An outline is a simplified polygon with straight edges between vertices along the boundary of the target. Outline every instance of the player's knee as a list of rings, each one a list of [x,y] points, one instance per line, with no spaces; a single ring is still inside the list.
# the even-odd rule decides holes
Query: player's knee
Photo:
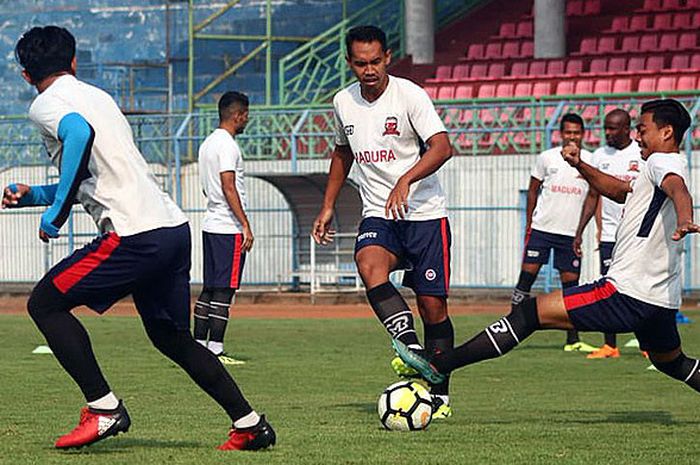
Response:
[[[204,287],[197,300],[200,302],[204,302],[207,303],[211,300],[212,296],[212,291],[210,288]]]
[[[48,279],[44,278],[33,289],[27,303],[27,309],[30,316],[36,323],[50,313],[58,311],[68,311],[73,306],[66,302],[63,296]]]
[[[537,299],[533,297],[527,298],[517,305],[513,307],[510,313],[507,317],[510,321],[518,321],[526,328],[533,331],[540,328],[540,321],[538,313]]]
[[[235,293],[235,290],[230,288],[217,288],[212,291],[211,297],[210,301],[213,302],[229,304],[232,302],[233,297]]]
[[[650,359],[655,367],[661,372],[677,380],[686,382],[698,368],[699,361],[695,359],[691,359],[681,352],[675,359],[665,362],[660,361],[652,356]]]

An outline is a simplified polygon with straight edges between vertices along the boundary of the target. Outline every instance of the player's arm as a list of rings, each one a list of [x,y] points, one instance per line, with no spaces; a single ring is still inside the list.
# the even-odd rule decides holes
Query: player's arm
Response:
[[[627,195],[632,190],[630,181],[623,181],[615,177],[602,172],[582,160],[580,156],[580,148],[573,144],[569,144],[562,149],[562,156],[571,166],[576,168],[589,184],[594,189],[601,195],[605,196],[618,203],[624,203]]]
[[[243,228],[243,235],[242,252],[249,252],[253,246],[254,238],[247,216],[243,208],[236,186],[236,175],[235,171],[224,171],[220,173],[220,179],[223,192],[229,206],[233,214]]]
[[[58,184],[32,186],[20,183],[14,183],[9,185],[4,189],[2,203],[2,208],[18,208],[34,206],[47,206],[52,204],[55,198],[56,191]]]
[[[590,187],[583,205],[573,244],[574,251],[579,258],[582,254],[581,244],[583,232],[592,217],[598,212],[599,198],[600,197],[597,191],[592,187]],[[600,226],[598,224],[598,230],[600,230]],[[596,219],[596,223],[598,223],[598,219]]]
[[[532,217],[537,204],[539,191],[542,185],[543,181],[532,176],[531,176],[527,194],[526,213],[526,233],[531,229]]]
[[[56,187],[52,203],[42,216],[39,234],[41,240],[47,242],[49,238],[56,238],[60,229],[68,218],[72,206],[76,198],[78,188],[82,181],[90,176],[88,169],[88,165],[95,133],[90,124],[78,113],[69,113],[62,118],[58,126],[57,135],[62,144],[59,181]]]
[[[387,217],[391,214],[396,219],[405,217],[405,214],[408,210],[408,197],[410,185],[434,173],[448,160],[452,157],[453,150],[446,132],[440,132],[430,137],[427,141],[429,148],[421,157],[419,161],[408,171],[404,175],[400,177],[390,194],[385,205],[385,213]]]
[[[329,228],[333,214],[335,203],[344,183],[348,176],[354,160],[353,154],[350,145],[342,145],[336,144],[331,156],[331,161],[327,185],[321,210],[314,222],[311,234],[315,241],[319,244],[325,245],[332,241],[335,231]]]
[[[693,223],[693,208],[692,199],[683,178],[676,173],[670,173],[664,177],[660,187],[668,197],[672,200],[677,216],[677,228],[673,234],[672,239],[677,241],[683,238],[686,234],[700,232],[700,226]]]

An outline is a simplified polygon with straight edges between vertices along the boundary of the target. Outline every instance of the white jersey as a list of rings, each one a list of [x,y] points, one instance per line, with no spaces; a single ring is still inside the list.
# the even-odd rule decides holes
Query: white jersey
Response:
[[[131,127],[113,99],[104,91],[78,80],[73,75],[63,75],[58,78],[43,92],[36,97],[29,110],[29,117],[39,129],[52,162],[60,170],[63,145],[58,136],[59,123],[67,114],[76,113],[89,123],[94,131],[94,138],[87,169],[90,175],[79,184],[76,197],[93,219],[101,232],[113,231],[122,236],[128,236],[164,227],[174,227],[188,222],[185,215],[160,187],[134,142]]]
[[[607,276],[621,293],[647,303],[672,309],[680,308],[681,301],[681,258],[683,247],[683,241],[673,241],[671,237],[677,227],[677,217],[672,200],[666,196],[660,186],[665,177],[672,173],[681,176],[686,184],[688,183],[687,160],[678,153],[654,153],[647,160],[638,177],[632,184],[632,192],[627,195],[623,216],[619,227],[611,264]]]
[[[589,185],[576,169],[568,164],[561,155],[562,147],[558,146],[543,152],[538,156],[531,172],[532,177],[542,182],[542,187],[532,219],[531,228],[544,232],[569,236],[575,236],[583,205],[588,192]],[[592,153],[582,149],[580,155],[582,162],[591,163]]]
[[[233,213],[223,191],[220,174],[227,171],[235,172],[235,184],[243,209],[246,210],[247,206],[242,155],[238,144],[228,131],[217,127],[205,140],[199,148],[199,169],[202,188],[207,198],[207,209],[202,228],[204,232],[223,234],[233,234],[242,233],[243,229],[241,224]]]
[[[359,169],[360,192],[363,202],[363,217],[385,217],[385,205],[391,191],[400,177],[412,168],[420,159],[419,139],[425,142],[431,137],[446,130],[427,93],[420,87],[406,79],[390,76],[388,86],[380,97],[373,102],[367,102],[361,95],[359,83],[355,83],[337,93],[333,100],[336,116],[336,129],[335,144],[340,145],[349,145]],[[426,220],[442,218],[447,216],[445,195],[439,182],[437,175],[433,173],[411,185],[408,200],[408,211],[405,220]]]
[[[596,150],[593,154],[593,160],[592,165],[602,172],[613,176],[624,181],[631,181],[637,178],[644,163],[638,144],[633,142],[624,149],[619,150],[607,145]],[[616,233],[622,214],[623,206],[608,198],[601,196],[602,205],[601,212],[602,225],[601,238],[601,242],[615,242]]]

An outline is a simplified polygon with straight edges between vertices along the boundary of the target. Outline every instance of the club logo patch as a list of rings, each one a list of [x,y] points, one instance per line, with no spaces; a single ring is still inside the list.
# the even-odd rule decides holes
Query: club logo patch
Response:
[[[425,277],[428,281],[432,281],[435,280],[437,275],[436,274],[435,270],[431,269],[427,269],[425,272]]]
[[[527,250],[527,256],[532,258],[539,257],[540,253],[538,250]]]
[[[398,130],[398,119],[393,116],[388,116],[385,121],[383,136],[392,135],[400,136],[400,133]]]
[[[344,132],[346,136],[350,136],[354,134],[354,125],[347,125],[345,126],[344,127]]]
[[[572,266],[578,268],[580,265],[580,260],[578,259],[574,259],[572,262]]]
[[[639,172],[639,161],[637,160],[630,160],[629,163],[628,171]]]

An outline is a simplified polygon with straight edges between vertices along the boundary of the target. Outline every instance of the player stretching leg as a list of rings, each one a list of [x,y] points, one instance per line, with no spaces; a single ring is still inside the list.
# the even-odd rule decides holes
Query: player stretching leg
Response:
[[[346,37],[347,62],[359,81],[336,94],[333,101],[337,120],[335,148],[331,156],[330,172],[322,209],[314,223],[312,234],[317,243],[325,244],[332,240],[334,232],[331,226],[334,206],[339,192],[355,160],[358,164],[360,191],[363,202],[363,219],[360,225],[355,248],[355,258],[359,273],[367,289],[367,298],[376,315],[392,337],[416,349],[420,348],[410,308],[389,279],[389,274],[396,269],[410,267],[404,278],[404,285],[413,289],[417,297],[417,306],[425,327],[425,348],[430,354],[452,348],[454,337],[453,327],[447,311],[447,295],[449,286],[450,234],[445,197],[435,172],[451,157],[452,149],[443,124],[424,90],[410,81],[388,75],[386,70],[391,58],[383,30],[372,26],[351,28]],[[432,386],[435,419],[451,416],[448,393],[448,379]],[[398,374],[406,374],[408,368],[398,358],[391,363]],[[421,145],[424,140],[429,148],[421,155]]]
[[[13,184],[4,189],[2,207],[48,206],[41,218],[38,237],[45,242],[58,237],[74,203],[79,201],[95,222],[101,235],[54,266],[35,286],[28,301],[28,311],[61,365],[81,389],[88,405],[82,409],[79,425],[56,441],[55,447],[63,449],[81,447],[128,430],[130,419],[124,404],[111,390],[95,358],[87,332],[70,310],[83,304],[102,314],[116,301],[131,294],[148,336],[156,348],[184,369],[190,377],[226,411],[233,424],[229,437],[219,448],[256,450],[275,444],[275,433],[265,419],[253,410],[228,372],[213,354],[194,340],[189,331],[189,278],[191,247],[189,226],[186,217],[169,197],[161,190],[134,142],[130,125],[111,97],[103,91],[76,79],[75,39],[66,29],[49,26],[30,29],[18,41],[15,51],[24,79],[37,88],[39,94],[31,105],[29,116],[41,133],[50,157],[60,174],[58,184],[42,186]]]
[[[472,339],[453,350],[427,358],[423,354],[414,352],[399,341],[393,341],[400,356],[431,382],[438,382],[455,369],[505,354],[535,331],[542,329],[578,329],[582,331],[619,332],[634,332],[642,350],[648,351],[650,360],[658,370],[700,392],[700,360],[688,357],[683,353],[675,316],[681,304],[681,268],[682,240],[687,234],[700,232],[700,227],[693,222],[692,200],[687,188],[688,174],[686,158],[679,153],[679,146],[691,120],[686,108],[675,99],[649,101],[642,106],[637,138],[645,164],[634,182],[624,181],[603,173],[581,160],[579,149],[572,144],[564,148],[563,157],[581,173],[600,194],[625,205],[625,212],[618,229],[617,240],[608,274],[596,282],[526,300],[514,308],[511,313],[492,324]]]
[[[229,309],[236,291],[239,287],[246,256],[253,244],[254,238],[246,213],[246,201],[243,162],[240,148],[234,137],[243,132],[248,122],[248,97],[240,92],[226,92],[218,101],[219,125],[205,140],[199,148],[199,169],[202,188],[207,198],[207,209],[202,228],[204,282],[203,289],[195,305],[193,334],[198,343],[208,347],[224,365],[238,365],[246,363],[224,352],[224,338],[229,317]]]

